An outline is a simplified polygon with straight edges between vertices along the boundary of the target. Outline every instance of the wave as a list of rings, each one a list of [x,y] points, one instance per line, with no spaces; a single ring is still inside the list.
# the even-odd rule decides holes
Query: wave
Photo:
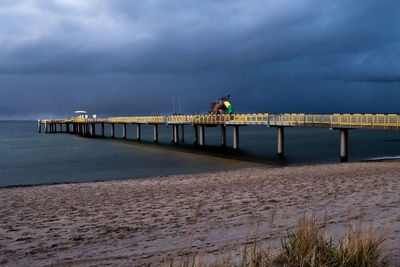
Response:
[[[380,160],[395,159],[400,159],[400,155],[395,155],[397,156],[387,156],[377,157],[366,159],[369,160]]]

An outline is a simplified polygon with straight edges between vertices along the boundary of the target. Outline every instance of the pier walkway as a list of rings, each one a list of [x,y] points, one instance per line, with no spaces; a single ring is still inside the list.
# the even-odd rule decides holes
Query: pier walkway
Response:
[[[158,125],[163,124],[172,125],[172,139],[175,144],[184,139],[184,125],[189,125],[193,126],[194,132],[194,143],[204,147],[205,143],[205,127],[221,126],[221,145],[226,146],[226,126],[232,126],[233,130],[233,149],[239,149],[239,126],[256,125],[273,127],[277,127],[278,131],[278,156],[284,156],[284,127],[322,127],[329,128],[340,131],[340,157],[341,161],[348,161],[348,129],[370,129],[393,130],[400,130],[400,114],[315,114],[293,113],[261,113],[259,114],[241,114],[219,115],[184,115],[162,116],[141,116],[123,117],[91,118],[75,117],[63,119],[47,119],[38,121],[38,131],[42,133],[42,124],[44,127],[44,132],[48,133],[63,132],[74,133],[89,136],[95,136],[96,123],[101,125],[101,136],[104,136],[105,123],[110,125],[111,137],[114,137],[114,133],[115,125],[122,125],[123,135],[123,139],[127,138],[126,124],[137,124],[137,140],[141,140],[141,125],[153,125],[154,129],[154,142],[158,142]],[[57,131],[57,125],[59,125],[59,131]]]

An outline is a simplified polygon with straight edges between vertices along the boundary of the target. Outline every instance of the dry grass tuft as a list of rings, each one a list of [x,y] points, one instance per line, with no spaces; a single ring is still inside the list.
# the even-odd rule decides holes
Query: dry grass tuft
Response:
[[[346,235],[341,239],[335,251],[335,259],[337,263],[337,266],[382,266],[385,262],[385,257],[382,255],[381,248],[383,244],[387,238],[387,234],[383,232],[378,234],[376,230],[371,227],[365,230],[351,226],[348,231]]]
[[[168,264],[162,263],[161,266],[180,266],[184,267],[195,266],[206,266],[219,267],[232,266],[253,267],[286,266],[315,267],[319,266],[336,267],[365,266],[371,267],[378,266],[384,266],[386,262],[381,250],[387,236],[387,232],[377,233],[376,229],[372,227],[363,230],[360,223],[359,227],[351,226],[342,238],[335,240],[331,237],[326,237],[321,234],[321,229],[323,224],[318,223],[313,213],[309,218],[305,215],[299,220],[293,232],[289,232],[281,241],[281,246],[278,252],[274,255],[263,251],[256,241],[252,242],[250,246],[245,245],[239,261],[234,260],[229,256],[224,256],[219,260],[212,262],[205,261],[203,252],[191,254],[191,256],[185,256],[178,261],[168,261]]]
[[[321,225],[317,223],[314,213],[310,218],[304,217],[298,220],[298,222],[294,232],[290,232],[281,242],[281,252],[275,256],[275,263],[292,266],[331,266],[334,260],[334,253],[333,238],[324,238],[320,233]]]

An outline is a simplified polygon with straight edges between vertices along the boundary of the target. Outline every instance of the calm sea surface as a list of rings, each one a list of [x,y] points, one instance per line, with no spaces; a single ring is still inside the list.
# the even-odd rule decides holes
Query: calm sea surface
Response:
[[[236,152],[231,149],[232,139],[232,129],[227,127],[227,139],[228,147],[224,149],[220,147],[220,128],[206,128],[206,148],[200,148],[193,145],[193,128],[185,126],[185,144],[177,145],[171,144],[171,128],[159,126],[160,145],[152,144],[152,126],[142,126],[142,137],[143,141],[139,143],[133,140],[136,134],[136,126],[128,125],[128,141],[108,138],[86,138],[71,134],[37,134],[37,121],[0,121],[0,186],[70,182],[79,182],[112,179],[147,177],[208,171],[225,170],[241,168],[323,162],[337,162],[339,158],[339,132],[318,128],[285,128],[285,150],[286,156],[283,160],[276,158],[276,149],[277,129],[262,126],[254,127],[240,127],[240,151]],[[354,161],[385,157],[396,157],[400,155],[400,132],[377,130],[351,130],[349,134],[349,160]],[[122,127],[116,125],[116,137],[122,137]],[[111,130],[106,126],[106,136]]]

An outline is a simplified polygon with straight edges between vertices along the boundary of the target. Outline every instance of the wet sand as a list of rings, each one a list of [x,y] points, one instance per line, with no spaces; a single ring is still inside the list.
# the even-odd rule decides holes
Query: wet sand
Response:
[[[201,249],[208,256],[239,252],[254,235],[272,249],[278,245],[280,239],[304,213],[316,212],[316,216],[327,223],[326,232],[335,235],[340,235],[349,223],[362,221],[367,227],[372,223],[375,227],[391,229],[386,248],[392,264],[400,265],[400,161],[382,161],[378,162],[361,162],[341,164],[325,164],[253,169],[152,178],[86,183],[50,185],[4,188],[0,188],[0,265],[18,266],[73,265],[85,266],[100,265],[129,266],[152,262],[159,266],[160,257],[173,257],[181,255],[184,251]]]

